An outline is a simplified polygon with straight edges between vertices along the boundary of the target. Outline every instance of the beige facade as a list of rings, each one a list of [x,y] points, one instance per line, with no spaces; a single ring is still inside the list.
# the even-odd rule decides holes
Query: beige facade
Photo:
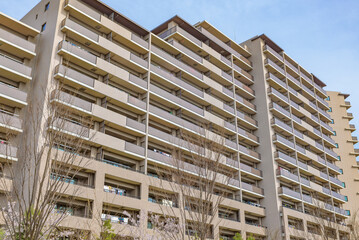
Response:
[[[330,108],[330,114],[333,121],[330,125],[332,126],[335,132],[333,139],[336,143],[338,147],[333,150],[338,154],[340,161],[337,162],[337,166],[343,171],[343,174],[339,176],[339,179],[344,182],[345,186],[341,193],[347,196],[347,201],[344,205],[345,209],[350,210],[350,214],[352,215],[358,211],[359,207],[359,167],[356,158],[359,154],[354,145],[358,142],[357,137],[351,135],[355,128],[354,124],[350,124],[350,120],[353,119],[353,114],[347,111],[351,106],[350,102],[345,99],[350,95],[337,92],[328,91],[328,97],[327,101]]]
[[[331,138],[333,129],[328,124],[331,120],[323,82],[303,68],[265,35],[253,38],[241,44],[237,44],[207,22],[201,22],[193,26],[176,16],[163,23],[150,32],[99,1],[91,0],[54,0],[40,2],[20,22],[1,15],[4,27],[0,29],[0,38],[4,44],[17,43],[13,46],[0,49],[1,53],[9,57],[0,57],[1,95],[2,113],[16,119],[15,131],[21,132],[21,109],[27,105],[26,94],[29,89],[29,82],[33,81],[31,91],[39,102],[52,95],[50,91],[43,95],[39,94],[44,88],[57,82],[63,83],[62,94],[53,95],[53,103],[63,104],[70,94],[73,100],[67,106],[73,114],[80,112],[95,122],[86,133],[88,149],[84,150],[90,163],[74,183],[81,188],[73,214],[61,224],[72,228],[89,229],[88,221],[96,217],[92,213],[100,213],[123,218],[122,211],[126,210],[135,215],[142,209],[161,213],[159,205],[151,200],[158,197],[158,168],[165,173],[168,166],[169,150],[182,141],[179,130],[192,134],[200,134],[199,129],[203,124],[210,125],[213,137],[224,132],[223,168],[231,177],[228,186],[221,186],[228,196],[220,205],[232,211],[229,218],[217,211],[213,230],[209,237],[219,236],[228,240],[238,232],[245,236],[253,235],[256,239],[265,239],[276,231],[279,239],[309,239],[318,233],[319,217],[314,214],[316,208],[322,208],[326,215],[321,218],[335,225],[327,231],[335,239],[345,239],[349,230],[344,224],[346,218],[345,197],[341,192],[345,178],[337,179],[341,169],[336,166],[337,155],[332,149],[336,144]],[[66,131],[76,134],[79,125],[69,121]],[[123,194],[110,193],[109,188],[115,188]],[[38,45],[35,52],[35,41],[38,34]],[[183,153],[188,154],[190,150],[183,147]],[[115,228],[120,228],[120,224],[115,223]],[[8,142],[17,139],[3,139]],[[66,206],[66,201],[59,203]]]

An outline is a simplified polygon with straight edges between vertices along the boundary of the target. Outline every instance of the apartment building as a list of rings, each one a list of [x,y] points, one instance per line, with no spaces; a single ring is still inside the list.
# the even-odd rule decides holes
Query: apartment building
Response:
[[[124,210],[135,216],[143,209],[161,213],[157,199],[161,198],[158,174],[168,172],[171,149],[180,147],[184,162],[191,152],[183,143],[181,132],[195,136],[201,134],[201,125],[210,126],[211,136],[225,136],[221,174],[230,177],[228,185],[217,185],[218,191],[226,192],[226,197],[217,212],[213,213],[216,217],[207,238],[231,239],[238,231],[243,237],[252,236],[256,239],[267,239],[268,235],[277,233],[277,239],[310,239],[319,234],[319,224],[323,221],[329,224],[325,232],[333,239],[347,239],[349,230],[344,224],[347,214],[343,206],[347,197],[341,194],[343,182],[336,177],[342,173],[336,165],[339,156],[332,150],[336,145],[331,136],[334,130],[328,124],[331,120],[323,82],[301,66],[264,34],[238,44],[205,21],[192,25],[176,15],[150,32],[110,7],[96,0],[42,0],[20,21],[11,20],[10,28],[23,34],[22,38],[5,27],[3,31],[9,31],[31,50],[21,47],[8,56],[21,56],[11,62],[16,70],[28,69],[26,73],[16,73],[11,81],[7,80],[15,72],[7,75],[9,58],[2,58],[0,63],[4,86],[15,85],[19,89],[4,90],[0,101],[14,108],[4,109],[4,114],[21,114],[21,107],[26,106],[27,83],[34,77],[31,90],[39,101],[51,96],[53,104],[61,104],[69,109],[69,113],[66,132],[74,135],[79,126],[76,120],[80,114],[94,121],[88,129],[83,153],[90,163],[71,183],[79,186],[81,193],[71,205],[64,199],[56,205],[72,214],[62,223],[65,227],[92,230],[88,223],[97,213],[112,219],[122,219],[113,224],[116,229],[127,222]],[[14,100],[13,106],[4,96],[10,95],[15,90],[24,92],[23,105]],[[54,94],[49,90],[43,95],[35,94],[58,82],[62,84],[60,94]],[[39,33],[39,44],[35,52],[34,40]],[[224,209],[231,209],[231,214],[223,214]],[[70,95],[72,104],[64,104]],[[31,76],[31,69],[33,65],[36,71]],[[189,169],[196,168],[189,163]],[[22,83],[12,84],[15,80]],[[189,170],[188,175],[195,174]]]
[[[35,65],[36,49],[39,31],[32,27],[10,17],[0,12],[0,154],[1,164],[5,161],[11,164],[17,161],[18,144],[20,140],[23,129],[23,123],[24,109],[28,104],[28,95],[31,90],[30,85],[33,80],[34,75],[33,66]],[[1,184],[1,192],[5,190],[6,186],[11,186],[12,182],[9,165],[2,165],[1,170],[1,174],[6,184]]]
[[[341,191],[347,198],[344,204],[345,209],[348,210],[348,215],[352,215],[358,211],[359,207],[359,167],[356,158],[359,154],[359,150],[355,148],[355,145],[358,141],[357,137],[351,135],[355,130],[355,124],[350,124],[350,120],[353,119],[353,113],[348,112],[348,109],[352,106],[350,102],[346,100],[349,96],[349,94],[339,93],[341,92],[328,91],[328,97],[326,100],[328,103],[330,108],[329,110],[332,121],[330,124],[334,130],[333,140],[335,141],[337,147],[333,150],[337,153],[339,161],[335,164],[339,167],[342,173],[338,178],[345,184],[345,188]]]

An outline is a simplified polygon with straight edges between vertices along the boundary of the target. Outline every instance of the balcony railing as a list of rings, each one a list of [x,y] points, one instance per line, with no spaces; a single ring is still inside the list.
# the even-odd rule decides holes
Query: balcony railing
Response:
[[[175,26],[167,30],[158,36],[163,39],[166,38],[171,35],[177,32],[191,41],[197,45],[201,47],[202,46],[202,42],[184,30],[178,26]]]
[[[267,64],[271,66],[279,72],[283,74],[284,76],[285,74],[285,73],[284,69],[279,66],[271,60],[270,59],[266,59],[265,62],[265,64]]]
[[[241,145],[238,145],[238,151],[242,153],[246,154],[257,159],[261,159],[261,158],[260,154],[252,150]]]
[[[0,97],[7,97],[11,98],[12,101],[17,101],[22,102],[22,104],[26,105],[27,93],[20,90],[16,88],[9,85],[0,83],[0,95],[3,95]]]
[[[278,78],[273,74],[271,73],[267,73],[267,80],[270,79],[271,79],[280,85],[285,88],[287,87],[285,82],[282,80]]]
[[[237,131],[239,135],[246,137],[256,142],[259,142],[259,138],[256,136],[250,133],[245,130],[238,127],[238,130]]]
[[[12,128],[22,129],[22,121],[19,117],[18,115],[5,111],[0,109],[0,124],[3,125],[7,125]]]
[[[0,36],[5,40],[11,43],[27,50],[31,52],[35,52],[35,44],[10,32],[0,28]]]
[[[286,116],[290,118],[290,112],[285,109],[278,104],[274,102],[272,102],[271,104],[270,102],[270,107],[277,110]]]
[[[240,163],[240,169],[253,174],[258,176],[262,177],[262,171],[247,165],[243,163]]]
[[[66,104],[72,105],[76,107],[84,110],[90,112],[92,111],[92,103],[84,100],[75,96],[69,94],[61,91],[59,92],[58,92],[54,90],[51,94],[51,99],[54,100],[56,99],[57,100]]]
[[[289,74],[286,75],[288,79],[294,83],[299,87],[301,86],[300,81],[295,78]]]
[[[343,195],[334,191],[331,191],[331,195],[336,198],[341,199],[343,201],[347,200],[345,199],[347,198]]]
[[[152,46],[151,48],[152,52],[153,52],[163,58],[170,62],[174,65],[184,70],[188,73],[202,80],[203,80],[203,75],[195,69],[181,61],[177,59],[170,54],[163,50],[155,46]]]
[[[96,42],[100,41],[99,40],[99,36],[98,34],[83,26],[71,20],[72,19],[65,18],[61,23],[61,28],[66,27],[71,29],[88,38]]]
[[[282,135],[275,134],[273,137],[273,141],[277,141],[292,148],[294,148],[294,143],[291,141],[281,136]]]
[[[292,173],[287,170],[280,168],[281,169],[277,169],[277,175],[283,176],[288,178],[294,181],[298,182],[299,180],[299,179],[298,175]]]
[[[308,77],[302,72],[301,71],[300,76],[309,83],[311,84],[312,82],[312,80]]]
[[[273,118],[272,120],[272,124],[274,124],[280,126],[280,127],[285,129],[290,132],[292,132],[292,128],[291,126],[276,118]]]
[[[166,71],[152,64],[151,65],[151,70],[160,76],[174,83],[192,93],[202,98],[203,98],[204,94],[203,91],[185,82],[179,78],[178,78],[169,72]]]
[[[243,189],[256,193],[262,195],[264,195],[264,191],[263,189],[253,185],[243,182],[242,181],[242,185],[241,183]]]
[[[151,91],[166,99],[178,104],[183,107],[191,111],[203,116],[204,114],[204,110],[196,106],[191,103],[176,96],[154,85],[151,85]]]
[[[278,151],[275,154],[275,158],[278,158],[290,163],[296,165],[297,163],[296,159],[282,152]]]
[[[96,64],[97,60],[97,57],[91,53],[72,43],[64,40],[59,43],[58,48],[59,51],[62,50],[66,52],[68,52],[80,58],[93,64]]]
[[[18,149],[17,147],[13,146],[7,142],[5,141],[0,141],[0,156],[6,158],[15,158],[17,157],[17,153]]]
[[[84,13],[85,13],[89,16],[98,21],[102,20],[101,19],[101,14],[89,7],[84,4],[80,3],[82,2],[71,0],[66,0],[66,5],[70,5]]]
[[[235,99],[239,102],[251,109],[255,111],[256,111],[256,106],[252,103],[242,97],[237,94],[235,94]]]
[[[288,61],[286,60],[284,60],[285,64],[291,68],[294,72],[298,73],[299,71],[297,67],[296,67]]]
[[[241,112],[240,113],[237,109],[237,117],[241,118],[241,119],[246,121],[256,126],[258,126],[258,125],[257,121],[248,116]]]
[[[14,59],[0,53],[0,68],[2,68],[4,67],[11,70],[12,71],[17,72],[17,74],[25,76],[27,78],[31,78],[31,74],[32,70],[31,67],[27,66],[21,62],[18,61]]]
[[[269,89],[268,87],[268,93],[271,93],[275,95],[281,99],[286,102],[288,102],[288,97],[284,95],[275,89],[270,87]]]
[[[299,200],[301,200],[301,195],[300,193],[285,187],[280,187],[279,190],[279,194],[284,194],[288,196],[293,197]]]
[[[329,176],[329,180],[334,183],[338,185],[343,186],[342,180],[341,182],[339,179]]]
[[[267,45],[266,44],[263,48],[264,51],[267,51],[274,55],[279,59],[282,61],[283,61],[283,56],[278,53],[270,47]]]

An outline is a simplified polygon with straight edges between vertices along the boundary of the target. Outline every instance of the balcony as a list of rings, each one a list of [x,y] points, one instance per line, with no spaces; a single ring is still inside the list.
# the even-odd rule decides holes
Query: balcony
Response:
[[[250,141],[258,144],[259,142],[259,138],[256,136],[250,133],[245,130],[238,127],[237,133],[242,137],[243,137],[250,140]]]
[[[300,182],[304,185],[308,187],[311,187],[310,181],[302,177],[300,177]]]
[[[32,71],[31,67],[27,66],[23,63],[19,61],[5,55],[1,54],[0,55],[0,75],[9,79],[17,80],[18,81],[27,82],[31,80],[32,76],[31,75]]]
[[[237,111],[236,115],[238,115],[236,116],[242,120],[242,121],[246,121],[247,122],[256,128],[258,127],[258,125],[257,121],[248,116],[243,113],[242,113],[239,111]]]
[[[5,104],[13,105],[14,106],[21,108],[27,105],[27,93],[24,92],[16,88],[9,85],[0,83],[0,100]]]
[[[271,110],[274,110],[278,112],[283,116],[286,116],[289,120],[291,117],[291,116],[290,112],[285,109],[278,104],[274,102],[273,102],[269,104],[271,105],[270,106]]]
[[[232,66],[235,71],[234,72],[235,76],[237,76],[237,74],[235,73],[237,73],[242,77],[247,80],[244,81],[248,84],[252,84],[253,82],[253,76],[246,71],[242,69],[238,66],[236,64],[232,64],[234,65]]]
[[[268,87],[268,94],[270,95],[274,95],[276,98],[281,100],[287,103],[289,102],[288,97],[281,93],[275,89],[270,87],[269,89]]]
[[[348,216],[345,210],[338,207],[335,207],[334,205],[334,209],[335,213],[339,214],[346,217]]]
[[[343,188],[343,182],[338,179],[334,177],[329,176],[329,178],[330,182],[331,182],[337,185],[337,186],[341,186],[339,187]]]
[[[260,154],[252,150],[241,145],[238,145],[238,150],[240,153],[240,154],[248,157],[254,160],[260,161],[261,157]]]
[[[286,83],[286,82],[280,79],[273,74],[271,73],[267,73],[266,79],[268,80],[266,81],[270,81],[275,83],[276,85],[277,83],[277,87],[280,87],[287,88]]]
[[[203,58],[199,55],[194,52],[181,44],[176,41],[171,40],[170,42],[169,40],[169,43],[182,52],[183,52],[189,56],[193,59],[200,63],[203,63]],[[175,26],[174,28],[176,28]]]
[[[312,81],[313,82],[311,78],[310,78],[305,74],[302,72],[300,73],[300,77],[306,81],[309,85],[312,85]]]
[[[286,76],[288,80],[289,80],[299,88],[301,87],[301,85],[300,81],[295,78],[292,76],[288,74]]]
[[[352,136],[350,140],[347,141],[350,142],[354,144],[358,143],[358,137],[354,136]]]
[[[184,30],[178,26],[175,26],[167,30],[158,36],[163,39],[164,39],[168,38],[174,34],[178,34],[183,36],[181,37],[185,37],[188,41],[190,41],[200,47],[202,47],[202,42]]]
[[[176,67],[183,70],[188,74],[192,75],[192,76],[197,78],[201,80],[203,80],[203,76],[201,72],[200,72],[188,65],[172,56],[172,55],[157,47],[153,45],[152,45],[151,49],[153,53],[154,53],[160,57],[167,60],[169,62]]]
[[[324,121],[320,120],[320,123],[322,127],[323,127],[328,131],[332,133],[333,132],[333,128],[326,123]]]
[[[296,166],[297,164],[297,162],[295,158],[288,155],[282,152],[278,151],[277,151],[274,156],[275,156],[276,160],[279,161],[286,163],[284,164],[288,164],[288,163],[293,166]]]
[[[247,165],[243,163],[240,163],[240,169],[245,172],[253,176],[253,175],[259,178],[262,178],[263,174],[262,176],[262,171]]]
[[[151,85],[150,88],[151,92],[166,100],[167,101],[171,102],[173,104],[181,106],[183,108],[184,108],[189,111],[199,115],[204,116],[204,110],[196,106],[191,103],[176,96],[154,85]]]
[[[283,62],[283,57],[282,55],[278,53],[270,47],[267,45],[266,44],[263,48],[263,50],[265,53],[269,53],[270,54],[279,60]]]
[[[186,90],[190,93],[202,98],[204,97],[204,95],[203,91],[185,82],[179,78],[169,72],[166,71],[152,64],[151,65],[151,71],[160,76],[163,78],[167,79],[170,82],[177,85],[178,87]]]
[[[33,43],[12,33],[12,32],[6,30],[2,28],[0,28],[0,45],[4,44],[3,48],[5,48],[7,52],[11,53],[13,55],[23,58],[31,59],[36,55],[35,50],[36,45]]]
[[[280,135],[276,134],[274,134],[273,139],[273,141],[281,144],[288,148],[290,148],[294,150],[294,143],[291,141],[285,138]]]
[[[328,109],[329,108],[329,104],[323,99],[317,95],[316,96],[317,101],[318,99],[318,103],[319,103],[323,104],[321,105]]]
[[[333,170],[340,174],[341,174],[340,168],[334,164],[329,162],[327,162],[328,167]]]
[[[297,201],[301,201],[301,195],[300,193],[290,189],[286,187],[280,187],[278,190],[278,194],[284,196],[288,197],[293,199],[293,198]]]
[[[92,103],[64,92],[60,91],[60,92],[53,91],[51,94],[51,100],[54,101],[67,105],[71,106],[76,109],[90,113],[92,110]]]
[[[238,103],[249,112],[252,113],[256,113],[256,106],[247,100],[237,94],[235,94],[235,98]]]
[[[331,195],[337,199],[344,203],[345,201],[346,203],[346,197],[343,195],[334,191],[331,191]]]
[[[336,159],[337,158],[337,154],[333,151],[326,147],[324,147],[324,149],[325,153]]]
[[[95,67],[97,62],[97,56],[96,56],[89,52],[70,42],[66,41],[61,41],[58,45],[58,52],[63,54],[66,55],[70,55],[80,60],[82,66],[86,64],[87,65],[91,65],[89,66]]]
[[[288,61],[285,59],[284,61],[287,66],[293,71],[298,74],[299,72],[298,67],[296,67]]]
[[[250,192],[250,193],[254,193],[254,195],[258,195],[262,196],[264,195],[264,191],[263,189],[253,185],[249,184],[245,182],[242,182],[241,185],[243,190],[246,190]]]
[[[11,160],[12,161],[17,161],[17,147],[13,146],[7,142],[5,141],[1,141],[0,144],[0,159],[6,160],[7,161]]]
[[[314,82],[314,85],[317,90],[319,90],[319,92],[321,92],[323,97],[325,97],[326,99],[327,94],[325,90],[317,84]]]
[[[347,128],[344,129],[346,130],[350,130],[348,131],[354,132],[356,129],[354,124],[349,124],[349,127]]]
[[[270,59],[266,59],[265,61],[265,65],[268,66],[269,66],[276,72],[280,73],[282,77],[285,77],[285,73],[284,69],[279,66],[271,60]]]
[[[294,181],[297,183],[299,183],[299,179],[298,175],[292,173],[285,169],[281,168],[276,170],[278,171],[276,173],[278,178],[279,177],[284,178],[289,180]]]
[[[0,129],[1,127],[9,129],[12,132],[22,132],[22,121],[19,117],[18,115],[5,111],[0,109]]]
[[[292,130],[293,130],[291,126],[276,118],[274,118],[271,120],[271,124],[274,125],[278,126],[279,128],[287,131],[291,134],[292,134]]]
[[[314,98],[315,96],[315,95],[314,91],[310,89],[304,85],[301,85],[302,89],[308,94]]]
[[[342,103],[341,106],[347,108],[348,110],[351,106],[351,105],[350,101],[345,101],[343,105]]]

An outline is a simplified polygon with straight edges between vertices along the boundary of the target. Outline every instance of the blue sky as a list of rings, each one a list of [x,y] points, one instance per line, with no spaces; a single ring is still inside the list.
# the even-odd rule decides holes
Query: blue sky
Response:
[[[144,27],[150,30],[176,14],[193,24],[199,21],[206,20],[236,41],[241,42],[259,34],[264,33],[285,50],[292,58],[327,84],[326,90],[337,90],[351,95],[349,99],[353,106],[350,110],[357,118],[351,121],[359,127],[359,79],[358,75],[359,65],[359,1],[354,0],[268,0],[162,0],[104,0],[104,2]],[[10,5],[8,0],[0,0],[1,11],[19,20],[38,0],[14,0]]]

